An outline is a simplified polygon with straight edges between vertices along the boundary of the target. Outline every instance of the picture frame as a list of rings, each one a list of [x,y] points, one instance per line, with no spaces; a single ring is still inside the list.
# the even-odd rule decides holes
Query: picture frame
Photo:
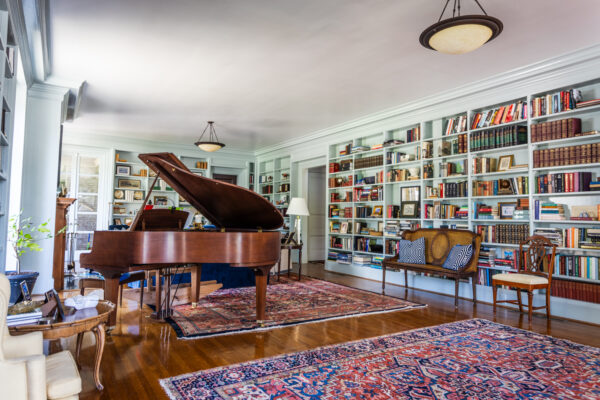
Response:
[[[403,201],[401,205],[401,218],[417,218],[419,213],[419,202],[417,201]]]
[[[513,219],[513,215],[515,210],[517,206],[516,202],[500,202],[502,203],[498,203],[498,210],[500,218],[501,219]]]
[[[154,205],[159,206],[167,206],[168,204],[168,197],[166,196],[154,196]]]
[[[123,190],[117,189],[114,192],[114,198],[117,200],[123,200],[125,196],[125,194]]]
[[[419,202],[420,200],[420,186],[408,186],[406,187],[402,187],[400,192],[401,194],[401,203],[406,202]]]
[[[117,184],[118,188],[127,189],[140,189],[141,187],[141,180],[131,179],[119,179]]]
[[[371,217],[382,217],[383,215],[383,205],[376,205],[375,207],[374,205],[371,215]]]
[[[497,171],[508,171],[512,166],[514,162],[514,155],[503,155],[505,156],[500,156],[498,160],[498,164]]]
[[[140,200],[144,200],[144,191],[139,191],[135,190],[133,194],[133,199],[137,201]]]
[[[120,218],[114,218],[113,221],[113,225],[122,225],[122,222]]]
[[[134,219],[130,217],[126,217],[124,220],[124,224],[128,226],[130,226],[132,224],[133,220]]]
[[[511,180],[509,179],[499,179],[498,182],[498,195],[511,195],[515,193],[513,185]]]
[[[28,287],[27,282],[24,280],[19,283],[23,301],[28,301],[28,302],[32,300],[31,298],[31,294]]]
[[[340,233],[345,234],[349,233],[348,232],[348,226],[349,226],[347,221],[345,221],[340,223]]]
[[[117,165],[116,168],[116,175],[119,176],[130,176],[131,174],[131,166],[121,165]]]

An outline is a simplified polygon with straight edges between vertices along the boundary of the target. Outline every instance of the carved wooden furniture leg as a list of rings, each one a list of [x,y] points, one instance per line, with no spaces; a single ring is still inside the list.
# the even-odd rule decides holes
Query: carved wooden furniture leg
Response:
[[[117,304],[119,289],[119,273],[114,276],[105,276],[105,299],[111,301],[113,304]],[[112,328],[112,327],[116,326],[117,307],[110,313],[109,318],[108,326]]]
[[[455,308],[458,308],[458,302],[459,284],[459,277],[455,278]]]
[[[282,262],[281,257],[280,259],[277,265],[278,265],[277,272],[277,279],[278,283],[280,281],[281,265],[281,260]]]
[[[201,284],[201,280],[202,264],[191,265],[191,300],[192,306],[196,306],[198,302],[200,297]]]
[[[287,276],[289,279],[291,270],[292,267],[292,263],[291,258],[292,248],[288,249],[288,265]]]
[[[518,288],[516,290],[517,296],[517,300],[519,308],[519,310],[522,314],[523,310],[522,305],[521,290],[522,289]]]
[[[494,315],[496,313],[496,309],[497,293],[497,285],[495,285],[492,281],[493,297],[493,311]]]
[[[473,303],[476,304],[477,298],[476,291],[476,287],[477,285],[475,276],[473,276],[472,279],[472,285],[473,299]]]
[[[80,332],[77,336],[76,347],[76,361],[79,368],[81,368],[80,361],[80,352],[83,340],[84,334],[84,332]]]
[[[267,267],[258,267],[254,269],[255,274],[256,290],[256,317],[257,321],[261,326],[265,318],[266,299],[267,283],[267,278],[270,270],[272,266]]]
[[[528,321],[531,322],[532,318],[533,307],[532,304],[533,299],[533,295],[532,291],[528,290],[527,295],[528,293]]]
[[[385,285],[386,271],[386,267],[384,264],[382,267],[382,294],[385,294]]]
[[[91,330],[94,332],[96,340],[96,349],[94,371],[94,379],[96,387],[100,392],[104,388],[100,381],[99,376],[100,366],[103,354],[105,342],[105,327],[103,323],[98,325]]]
[[[160,270],[156,270],[155,273],[155,312],[157,316],[159,312],[160,312],[162,300],[162,286],[161,275]]]
[[[550,307],[550,300],[551,292],[549,287],[547,290],[546,288],[546,307],[547,317],[549,321],[551,316]]]
[[[406,269],[404,269],[405,281],[405,288],[408,288],[408,270]]]

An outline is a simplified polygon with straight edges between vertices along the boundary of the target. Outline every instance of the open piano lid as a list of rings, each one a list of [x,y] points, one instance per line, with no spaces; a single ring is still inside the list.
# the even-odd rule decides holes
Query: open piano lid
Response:
[[[200,176],[193,173],[172,153],[150,153],[138,155],[140,159],[154,171],[188,202],[218,228],[237,229],[258,229],[271,230],[280,228],[283,224],[283,216],[271,203],[261,196],[254,192],[238,186]]]

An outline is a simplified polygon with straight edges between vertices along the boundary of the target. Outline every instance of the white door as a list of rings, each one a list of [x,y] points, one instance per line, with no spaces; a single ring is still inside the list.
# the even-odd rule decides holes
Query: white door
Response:
[[[106,171],[105,154],[101,152],[62,150],[60,184],[66,188],[68,197],[76,198],[75,203],[69,208],[67,234],[68,240],[65,258],[66,264],[73,260],[78,266],[79,256],[82,252],[89,252],[93,241],[93,234],[95,230],[106,229],[103,216],[106,215],[103,187]]]
[[[308,169],[308,180],[307,203],[310,215],[308,218],[308,242],[307,251],[308,261],[324,261],[326,256],[325,241],[325,210],[326,206],[325,201],[326,197],[326,171],[325,166]]]

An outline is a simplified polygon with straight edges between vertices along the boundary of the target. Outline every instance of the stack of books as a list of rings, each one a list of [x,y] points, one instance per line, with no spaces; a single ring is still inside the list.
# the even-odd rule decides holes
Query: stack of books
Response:
[[[337,261],[338,263],[347,264],[351,264],[352,262],[352,254],[348,253],[337,253]]]
[[[360,255],[360,254],[354,256],[354,264],[361,266],[369,266],[371,263],[371,256],[365,255]]]
[[[42,318],[42,314],[41,310],[37,310],[32,312],[19,314],[9,315],[6,317],[7,322],[7,326],[27,325],[32,324],[37,324],[37,321]]]
[[[387,147],[402,144],[404,144],[404,141],[399,139],[388,139],[383,143],[383,147]]]
[[[564,207],[565,206],[551,202],[541,202],[538,200],[535,201],[535,220],[566,220]]]
[[[370,147],[368,146],[356,145],[358,146],[353,146],[351,150],[351,153],[357,153],[365,151],[369,151],[370,149]]]

